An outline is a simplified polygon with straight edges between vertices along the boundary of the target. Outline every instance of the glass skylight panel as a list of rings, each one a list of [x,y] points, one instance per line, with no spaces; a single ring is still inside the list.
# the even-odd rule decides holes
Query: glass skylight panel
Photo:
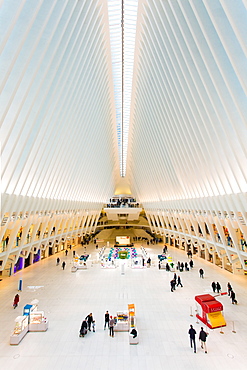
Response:
[[[138,0],[108,0],[108,9],[109,19],[110,37],[112,57],[113,76],[114,84],[114,92],[116,108],[117,135],[118,137],[118,147],[120,166],[120,173],[123,178],[126,173],[126,166],[128,143],[131,96],[133,75],[134,53],[135,44],[136,24],[138,4]],[[122,41],[122,6],[123,4],[123,23],[124,29]],[[122,54],[122,42],[124,46]]]

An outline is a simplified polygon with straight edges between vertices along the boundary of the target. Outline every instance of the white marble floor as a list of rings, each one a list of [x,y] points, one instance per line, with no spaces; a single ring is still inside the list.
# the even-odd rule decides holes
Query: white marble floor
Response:
[[[38,263],[0,282],[0,369],[36,370],[97,369],[133,369],[137,370],[154,369],[168,369],[181,370],[186,369],[209,370],[246,369],[247,359],[246,349],[247,337],[247,277],[233,275],[200,259],[194,258],[195,266],[192,271],[180,273],[184,286],[171,293],[169,282],[174,273],[158,270],[157,266],[142,270],[126,268],[124,276],[119,269],[103,270],[98,263],[86,270],[71,272],[71,251],[67,257],[61,252]],[[198,334],[202,325],[196,322],[194,296],[211,291],[210,287],[213,280],[220,282],[223,288],[229,280],[235,290],[239,305],[232,305],[228,296],[223,296],[218,299],[223,303],[227,325],[223,330],[225,334],[220,334],[220,329],[210,330],[208,341],[208,355],[202,351],[197,340],[198,349],[196,354],[190,349],[188,334],[189,325],[193,324]],[[39,309],[44,310],[49,321],[48,332],[28,333],[18,346],[9,346],[9,338],[14,326],[14,318],[22,314],[23,306],[36,298],[39,299]],[[137,324],[140,340],[138,345],[129,345],[127,332],[117,333],[113,339],[103,330],[104,314],[107,309],[113,315],[120,310],[126,310],[128,303],[134,303],[136,307]],[[91,311],[96,321],[96,333],[91,332],[84,338],[79,338],[78,334],[82,319]],[[14,310],[12,306],[13,298],[17,291],[19,278],[23,278],[23,290],[20,294],[21,298],[20,305]],[[175,260],[187,261],[185,253],[172,248],[168,250]],[[162,250],[162,245],[147,248],[152,257]],[[56,266],[57,256],[66,261],[66,270],[62,270],[61,266]],[[205,279],[199,279],[198,270],[201,266],[205,271]],[[90,245],[87,250],[96,258],[95,245]],[[76,249],[80,255],[84,250],[79,245]],[[234,322],[236,333],[232,333]],[[189,316],[192,308],[193,317]]]

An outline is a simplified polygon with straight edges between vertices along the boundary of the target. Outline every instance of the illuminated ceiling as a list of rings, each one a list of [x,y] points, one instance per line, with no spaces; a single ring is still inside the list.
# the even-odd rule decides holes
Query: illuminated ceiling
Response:
[[[124,1],[124,49],[122,54],[121,1],[116,2],[104,0],[63,1],[57,0],[9,0],[1,3],[1,68],[0,72],[1,104],[2,193],[13,196],[13,205],[21,196],[36,199],[83,202],[103,204],[113,195],[120,176],[125,176],[126,183],[142,204],[160,207],[168,202],[185,202],[191,199],[207,199],[206,207],[210,207],[211,197],[224,197],[222,208],[226,208],[234,194],[245,194],[247,189],[247,97],[247,38],[247,15],[246,4],[242,1],[210,0],[193,1],[143,0],[135,1]]]

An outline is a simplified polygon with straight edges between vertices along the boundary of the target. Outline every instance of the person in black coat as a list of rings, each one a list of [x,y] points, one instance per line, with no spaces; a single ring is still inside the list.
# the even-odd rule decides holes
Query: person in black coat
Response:
[[[81,325],[80,334],[79,336],[82,337],[87,334],[87,324],[86,319],[84,319]]]
[[[177,276],[175,272],[174,274],[174,275],[173,279],[175,280],[175,286],[176,284]]]
[[[170,282],[171,290],[172,293],[175,289],[176,283],[174,279],[173,278]]]
[[[221,291],[221,286],[218,281],[216,284],[216,289],[218,293]]]
[[[180,271],[183,272],[184,267],[184,263],[182,262],[180,265]]]
[[[194,344],[194,353],[196,353],[196,345],[195,338],[196,332],[192,325],[190,325],[190,329],[189,329],[188,333],[190,337],[190,344],[192,349],[193,347]]]
[[[189,264],[192,270],[194,264],[192,258],[189,262]]]
[[[216,283],[214,282],[213,281],[211,285],[212,287],[214,294],[216,290]]]
[[[104,329],[105,331],[107,324],[109,329],[109,313],[107,310],[105,314],[105,320]]]
[[[230,283],[228,282],[227,284],[228,296],[231,296],[232,287]]]
[[[230,298],[232,299],[232,304],[237,304],[237,300],[235,298],[236,296],[234,291],[232,289],[231,294]]]
[[[93,319],[92,313],[90,313],[86,318],[86,319],[88,326],[88,330],[91,331],[91,326]]]
[[[178,274],[177,281],[177,287],[180,285],[182,287],[184,286],[182,285],[180,276]]]
[[[205,353],[207,353],[206,340],[208,334],[203,330],[203,327],[201,327],[201,330],[199,334],[199,339],[201,342],[201,348],[204,349],[205,349]]]
[[[199,274],[200,278],[204,278],[204,272],[202,268],[199,269]]]

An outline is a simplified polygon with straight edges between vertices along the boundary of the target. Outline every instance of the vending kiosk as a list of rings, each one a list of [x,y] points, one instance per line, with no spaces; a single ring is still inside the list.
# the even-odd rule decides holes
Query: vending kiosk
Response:
[[[211,329],[217,328],[219,327],[226,326],[226,324],[223,314],[222,316],[223,307],[222,303],[216,300],[212,295],[208,294],[203,294],[205,295],[201,295],[195,296],[195,298],[196,302],[200,305],[199,308],[198,312],[195,316],[199,319],[206,325]]]

